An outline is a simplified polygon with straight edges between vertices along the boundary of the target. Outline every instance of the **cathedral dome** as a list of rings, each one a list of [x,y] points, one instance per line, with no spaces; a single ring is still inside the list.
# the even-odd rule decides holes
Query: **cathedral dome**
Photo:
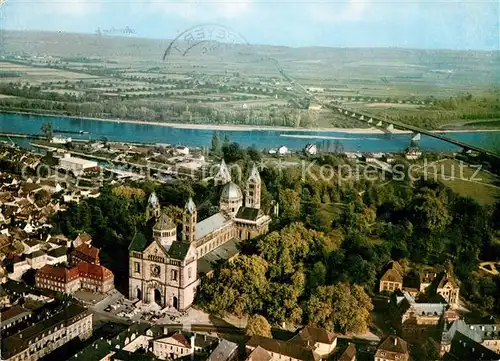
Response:
[[[232,182],[230,182],[224,186],[221,196],[221,200],[229,201],[242,199],[243,198],[241,190],[239,186]]]

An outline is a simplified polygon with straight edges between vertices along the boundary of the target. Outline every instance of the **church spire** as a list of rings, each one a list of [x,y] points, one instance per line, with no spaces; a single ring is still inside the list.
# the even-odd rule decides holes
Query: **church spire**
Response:
[[[231,182],[231,175],[223,158],[222,160],[217,173],[214,177],[214,184],[217,185],[223,185],[228,183]]]
[[[245,189],[245,207],[251,208],[260,209],[261,189],[261,180],[260,175],[254,162],[250,174],[250,175],[247,181]]]
[[[191,197],[190,197],[186,204],[184,208],[183,225],[183,241],[190,243],[195,241],[196,228],[197,218],[197,211],[196,206]]]

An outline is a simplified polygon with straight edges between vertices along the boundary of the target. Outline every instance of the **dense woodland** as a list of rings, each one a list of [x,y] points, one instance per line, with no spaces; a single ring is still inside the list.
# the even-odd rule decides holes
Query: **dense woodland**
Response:
[[[500,202],[494,207],[480,205],[471,199],[459,196],[443,185],[433,181],[393,182],[383,185],[366,181],[336,183],[308,177],[303,182],[300,169],[288,168],[282,171],[270,168],[261,171],[263,208],[269,211],[272,200],[279,201],[280,217],[272,220],[271,233],[244,244],[240,257],[230,264],[220,265],[211,279],[203,279],[197,301],[200,307],[217,314],[262,315],[273,325],[310,323],[343,332],[360,332],[367,328],[371,306],[370,296],[374,294],[379,273],[391,258],[414,266],[451,264],[461,284],[461,294],[487,312],[500,313],[500,277],[477,276],[478,260],[500,260]],[[128,274],[127,249],[133,236],[150,237],[150,226],[146,225],[146,206],[148,194],[155,189],[162,204],[175,219],[180,220],[183,204],[192,195],[199,210],[199,220],[216,211],[218,191],[208,184],[183,182],[169,184],[142,183],[116,187],[104,187],[100,197],[71,205],[68,211],[55,214],[52,220],[55,233],[61,232],[71,237],[84,230],[92,234],[96,246],[102,248],[102,262],[115,272],[118,287],[126,287]],[[248,174],[252,152],[239,149],[239,161]],[[329,155],[320,157],[325,162],[341,164],[347,160],[340,156]],[[222,145],[223,156],[227,156],[228,145]]]

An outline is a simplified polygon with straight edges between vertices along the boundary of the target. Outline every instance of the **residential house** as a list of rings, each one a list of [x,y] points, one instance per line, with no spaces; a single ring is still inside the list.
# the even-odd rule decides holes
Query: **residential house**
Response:
[[[458,281],[453,275],[448,272],[443,271],[436,276],[431,285],[431,290],[442,297],[445,301],[454,306],[458,305],[459,301],[459,294],[460,286]]]
[[[399,337],[391,335],[384,340],[377,349],[375,355],[374,361],[392,361],[396,360],[401,361],[409,361],[409,351],[407,342]]]
[[[405,150],[405,158],[409,160],[416,160],[420,158],[422,154],[422,152],[416,147],[410,147]]]
[[[379,292],[387,291],[389,292],[393,292],[397,290],[401,290],[403,287],[403,270],[399,263],[395,261],[391,261],[385,268],[385,271],[382,276],[380,280]]]
[[[64,263],[68,262],[68,256],[67,258],[68,248],[64,246],[59,246],[61,247],[53,248],[47,251],[47,264],[55,265],[57,264]]]
[[[24,247],[24,253],[28,254],[40,250],[41,243],[39,240],[35,239],[25,239],[27,240],[23,240],[22,243]]]
[[[17,305],[15,305],[5,310],[2,310],[0,314],[0,329],[3,330],[13,326],[14,325],[25,321],[31,317],[32,311]]]
[[[257,346],[257,347],[253,349],[247,357],[245,361],[271,361],[272,358],[271,353],[267,351],[263,348],[259,346]]]
[[[350,342],[346,349],[341,355],[339,359],[336,361],[356,361],[357,352],[355,344],[351,343]]]
[[[306,154],[311,155],[316,155],[317,153],[317,148],[316,144],[307,144],[304,150]]]
[[[466,324],[464,320],[459,319],[452,322],[451,324],[445,323],[441,338],[440,349],[440,355],[442,358],[447,352],[460,357],[460,352],[476,354],[474,351],[484,350],[481,353],[489,355],[494,351],[495,360],[500,360],[500,326],[493,324]],[[489,350],[492,352],[485,352],[484,348]],[[479,357],[475,360],[482,360]],[[487,358],[481,358],[484,360]]]
[[[302,344],[304,347],[313,349],[316,353],[325,358],[332,353],[333,353],[337,344],[337,338],[335,334],[324,329],[308,326],[306,326],[295,336],[288,341],[298,344]]]
[[[80,233],[73,241],[73,247],[77,248],[83,244],[90,245],[92,242],[92,238],[88,233],[84,232],[85,233]]]
[[[289,153],[288,147],[284,146],[280,146],[277,151],[278,155],[283,156]]]
[[[449,322],[459,319],[459,315],[446,304],[442,303],[417,303],[413,297],[408,292],[403,291],[403,297],[396,297],[400,317],[398,326],[400,326],[402,331],[402,336],[406,338],[411,338],[426,337],[425,331],[429,329],[434,329],[444,321]]]
[[[51,312],[41,311],[38,315],[36,324],[27,324],[23,327],[14,333],[2,338],[1,342],[2,360],[7,361],[32,360],[38,360],[51,352],[77,337],[82,340],[89,338],[92,334],[92,314],[85,308],[76,304],[64,305]]]
[[[99,257],[99,249],[94,247],[89,244],[84,243],[71,251],[71,262],[75,264],[82,262],[86,262],[94,264],[100,264]]]
[[[310,347],[304,347],[303,342],[297,342],[283,341],[260,336],[253,336],[246,344],[246,349],[249,355],[258,347],[260,347],[269,353],[272,361],[286,360],[291,361],[319,361],[324,359]]]
[[[210,355],[206,361],[232,361],[237,359],[238,353],[238,344],[231,342],[227,340],[223,339],[219,343],[215,349]]]
[[[217,342],[217,338],[178,331],[158,337],[152,341],[152,351],[155,356],[161,359],[166,359],[173,360],[190,355],[193,355],[196,351],[205,350],[209,347]],[[197,343],[199,347],[196,347]]]
[[[46,265],[47,263],[47,254],[43,251],[40,250],[36,251],[26,255],[26,259],[28,263],[29,266],[33,269],[39,269]]]

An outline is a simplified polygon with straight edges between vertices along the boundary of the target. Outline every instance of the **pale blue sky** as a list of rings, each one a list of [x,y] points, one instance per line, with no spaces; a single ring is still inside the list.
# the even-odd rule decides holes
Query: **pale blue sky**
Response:
[[[231,28],[243,35],[250,43],[295,46],[389,47],[500,50],[500,5],[498,0],[458,1],[401,0],[385,1],[372,0],[302,1],[224,0],[220,1],[200,0],[196,1],[174,0],[43,0],[36,1],[17,0],[6,0],[0,9],[1,29],[30,30],[45,30],[92,33],[98,28],[105,29],[130,27],[135,30],[135,36],[171,39],[184,30],[192,26],[208,22],[220,24]]]

